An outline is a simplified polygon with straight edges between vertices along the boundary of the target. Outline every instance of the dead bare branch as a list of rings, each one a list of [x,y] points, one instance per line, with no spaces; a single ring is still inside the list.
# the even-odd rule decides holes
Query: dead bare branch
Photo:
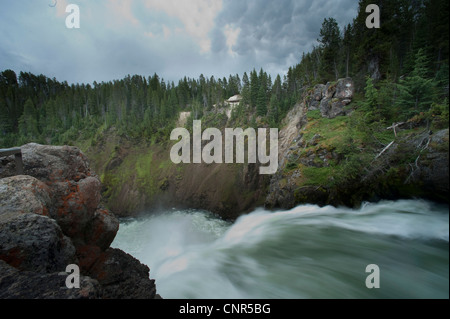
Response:
[[[389,145],[384,148],[375,158],[375,160],[379,158],[383,153],[393,145],[395,141],[392,141]]]

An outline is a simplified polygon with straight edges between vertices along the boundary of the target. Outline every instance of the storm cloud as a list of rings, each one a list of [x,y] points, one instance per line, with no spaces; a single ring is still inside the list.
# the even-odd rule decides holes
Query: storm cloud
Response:
[[[132,0],[128,1],[118,0],[58,0],[56,7],[48,6],[55,1],[45,0],[24,0],[4,2],[0,15],[0,70],[11,69],[17,71],[27,71],[54,77],[61,81],[91,83],[118,79],[130,74],[151,75],[157,73],[166,80],[176,82],[185,76],[196,78],[200,75],[220,77],[248,72],[254,68],[263,68],[273,76],[284,75],[289,67],[298,63],[303,52],[309,52],[316,44],[323,18],[334,17],[342,27],[352,21],[357,11],[357,0],[248,0]],[[80,7],[81,29],[67,29],[65,23],[67,15],[65,8],[70,2]]]

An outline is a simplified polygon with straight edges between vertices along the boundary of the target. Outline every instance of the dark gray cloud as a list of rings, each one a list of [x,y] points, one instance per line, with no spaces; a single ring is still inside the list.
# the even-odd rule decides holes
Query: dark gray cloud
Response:
[[[44,74],[62,81],[79,82],[108,81],[130,74],[151,75],[156,72],[165,79],[176,82],[184,76],[196,77],[200,75],[222,77],[237,73],[241,75],[253,69],[263,68],[273,76],[279,73],[283,75],[289,67],[299,62],[302,53],[310,51],[315,44],[324,18],[333,16],[343,27],[356,16],[357,0],[248,0],[222,0],[221,11],[216,9],[220,0],[211,0],[217,11],[204,17],[198,15],[209,1],[197,0],[188,2],[195,8],[185,7],[189,12],[183,13],[173,0],[161,4],[154,0],[132,0],[128,1],[110,0],[91,1],[85,0],[59,0],[56,8],[50,8],[47,0],[23,0],[4,3],[0,16],[0,69],[10,69]],[[72,3],[79,4],[81,12],[81,29],[71,31],[65,27],[65,5]],[[199,20],[203,23],[200,28],[196,24]],[[211,28],[207,33],[203,32],[205,27]],[[205,50],[209,41],[211,50]],[[204,19],[212,23],[204,23]]]
[[[340,0],[336,1],[316,0],[297,1],[293,0],[270,1],[266,0],[256,0],[246,1],[232,0],[227,2],[227,6],[218,16],[216,28],[220,28],[224,25],[231,24],[241,29],[239,38],[233,50],[242,58],[253,61],[262,66],[266,63],[278,64],[280,72],[293,62],[293,58],[298,60],[302,53],[310,51],[316,42],[324,18],[333,17],[343,26],[351,21],[356,15],[357,3],[353,0]],[[223,49],[223,45],[218,45],[214,48]]]

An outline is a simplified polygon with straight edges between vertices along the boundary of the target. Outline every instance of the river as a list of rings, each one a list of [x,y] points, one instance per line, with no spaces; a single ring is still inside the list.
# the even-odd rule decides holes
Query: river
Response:
[[[155,279],[158,293],[164,298],[211,299],[215,298],[232,299],[363,298],[449,298],[449,207],[420,200],[400,200],[366,204],[359,209],[340,208],[303,205],[288,211],[268,211],[260,209],[239,218],[233,223],[222,220],[209,212],[197,210],[170,210],[133,219],[122,220],[119,231],[112,245],[132,255],[151,268],[150,277]],[[378,278],[379,288],[368,289],[365,282],[376,283]],[[377,265],[379,271],[366,271],[367,265]]]

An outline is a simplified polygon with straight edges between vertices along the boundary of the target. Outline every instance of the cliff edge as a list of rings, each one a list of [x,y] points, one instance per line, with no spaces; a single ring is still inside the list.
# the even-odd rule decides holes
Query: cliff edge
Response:
[[[121,250],[109,248],[119,228],[119,221],[111,212],[101,206],[101,184],[99,178],[91,171],[86,157],[78,148],[66,146],[59,147],[34,144],[28,144],[21,147],[24,167],[24,175],[15,176],[15,162],[13,156],[1,159],[0,176],[0,298],[71,298],[78,299],[93,298],[116,299],[120,298],[149,299],[157,298],[155,282],[149,278],[149,268]],[[69,289],[66,285],[66,278],[70,275],[66,271],[67,265],[78,265],[80,272],[80,288]]]

